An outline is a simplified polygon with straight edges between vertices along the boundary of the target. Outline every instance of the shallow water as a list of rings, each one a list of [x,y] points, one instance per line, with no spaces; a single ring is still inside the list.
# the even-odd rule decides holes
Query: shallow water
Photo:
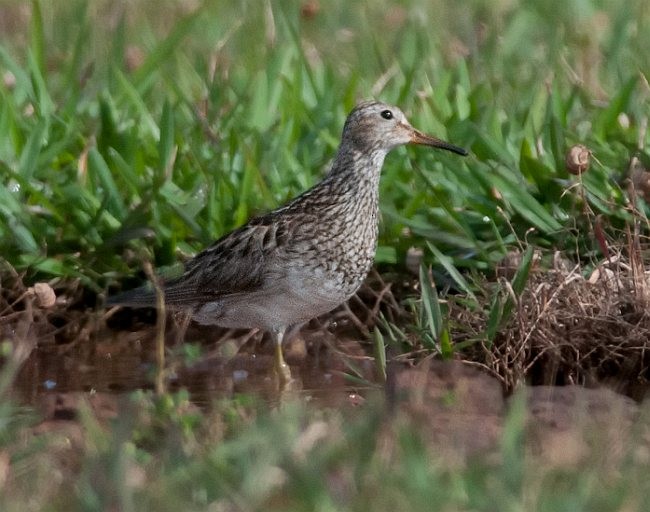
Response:
[[[95,339],[77,343],[44,345],[36,347],[22,367],[15,381],[15,390],[24,403],[35,403],[47,395],[82,392],[120,394],[139,389],[153,389],[157,369],[153,328],[149,327],[133,332],[106,330]],[[238,347],[236,341],[228,340],[214,348],[192,332],[191,337],[202,353],[191,358],[183,355],[183,345],[177,340],[167,340],[165,380],[168,391],[187,389],[192,401],[198,405],[206,405],[217,399],[229,397],[240,393],[255,394],[272,401],[278,397],[278,384],[273,372],[273,360],[270,344],[256,344],[252,347]],[[318,343],[301,337],[290,344],[285,352],[294,380],[284,391],[299,393],[302,398],[334,405],[342,401],[353,403],[360,399],[359,390],[372,387],[373,364],[370,359],[360,356],[358,351],[352,364],[369,381],[367,387],[357,381],[353,384],[346,375],[350,373],[346,356]],[[235,354],[228,357],[224,353]]]

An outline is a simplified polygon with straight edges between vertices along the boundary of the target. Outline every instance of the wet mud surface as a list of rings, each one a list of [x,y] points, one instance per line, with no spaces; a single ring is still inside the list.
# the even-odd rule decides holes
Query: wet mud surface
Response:
[[[322,339],[322,334],[301,332],[287,345],[285,353],[295,379],[286,389],[279,390],[272,369],[272,348],[261,335],[246,333],[212,343],[200,338],[205,332],[191,330],[184,336],[201,346],[200,354],[188,355],[187,345],[175,342],[173,331],[168,342],[166,383],[169,391],[185,389],[194,405],[204,410],[217,400],[243,394],[260,397],[272,407],[284,400],[299,400],[316,407],[363,408],[368,399],[382,402],[388,419],[416,424],[433,447],[452,463],[461,463],[476,454],[499,458],[499,448],[511,409],[519,407],[523,412],[528,450],[541,460],[553,465],[572,466],[581,464],[597,449],[607,446],[606,455],[616,464],[629,440],[634,435],[639,454],[650,453],[650,409],[648,400],[635,400],[607,388],[587,388],[579,386],[527,386],[506,397],[498,380],[465,363],[426,358],[414,366],[404,362],[390,364],[385,384],[376,378],[373,359],[367,356],[367,347],[352,339]],[[107,331],[93,343],[41,346],[34,349],[17,376],[15,390],[21,401],[35,406],[44,418],[35,432],[65,429],[77,432],[81,404],[87,404],[99,420],[115,418],[122,411],[129,392],[138,389],[153,389],[156,367],[154,333],[152,329],[139,332]]]
[[[69,393],[106,394],[121,394],[140,389],[153,389],[157,370],[154,327],[132,332],[106,329],[98,333],[97,338],[78,343],[38,345],[34,348],[17,375],[14,390],[23,403],[37,403],[43,396]],[[278,383],[273,370],[272,344],[260,333],[247,333],[191,328],[183,334],[171,330],[166,337],[165,383],[169,391],[186,389],[194,403],[203,406],[215,400],[243,393],[259,395],[273,401],[278,393]],[[327,339],[321,332],[295,334],[285,348],[285,355],[294,379],[287,389],[310,399],[316,397],[326,404],[368,387],[380,387],[374,376],[374,363],[357,340]]]

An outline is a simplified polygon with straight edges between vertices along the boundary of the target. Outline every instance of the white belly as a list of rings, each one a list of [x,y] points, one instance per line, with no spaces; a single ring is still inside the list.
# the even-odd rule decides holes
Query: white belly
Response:
[[[280,327],[285,327],[304,322],[330,311],[348,299],[356,291],[343,290],[339,282],[323,279],[323,275],[295,275],[290,279],[276,280],[277,286],[269,286],[261,290],[250,293],[233,294],[212,302],[208,302],[196,310],[193,315],[194,320],[202,324],[215,325],[233,328],[259,328],[270,330]]]

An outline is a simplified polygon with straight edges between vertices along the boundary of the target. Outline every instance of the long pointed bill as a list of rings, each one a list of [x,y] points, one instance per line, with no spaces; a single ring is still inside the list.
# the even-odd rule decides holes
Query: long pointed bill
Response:
[[[467,156],[468,152],[463,148],[451,144],[435,137],[427,135],[413,128],[410,142],[414,144],[426,145],[450,151],[463,156]]]

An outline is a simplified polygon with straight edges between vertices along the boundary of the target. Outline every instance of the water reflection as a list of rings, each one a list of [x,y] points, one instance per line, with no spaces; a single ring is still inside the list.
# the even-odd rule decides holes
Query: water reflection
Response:
[[[32,403],[39,401],[43,395],[81,392],[119,394],[138,389],[152,389],[156,370],[154,335],[152,327],[136,332],[120,332],[108,330],[93,340],[82,343],[55,344],[36,347],[23,366],[16,380],[15,389],[23,402]],[[195,331],[182,338],[170,331],[167,342],[166,383],[170,391],[187,389],[194,404],[205,406],[217,399],[243,393],[258,395],[271,401],[277,400],[278,388],[273,372],[272,347],[260,342],[261,337],[253,342],[250,350],[238,343],[238,338],[209,345]],[[373,363],[364,354],[358,342],[338,340],[334,350],[316,336],[302,335],[287,348],[287,359],[295,379],[287,391],[298,393],[306,400],[317,400],[325,405],[337,405],[342,401],[359,401],[360,380],[353,386],[345,374],[351,371],[348,358],[353,358],[355,369],[363,379],[373,382]],[[199,345],[201,354],[188,360],[180,340],[190,338]],[[243,336],[249,342],[251,336]]]

